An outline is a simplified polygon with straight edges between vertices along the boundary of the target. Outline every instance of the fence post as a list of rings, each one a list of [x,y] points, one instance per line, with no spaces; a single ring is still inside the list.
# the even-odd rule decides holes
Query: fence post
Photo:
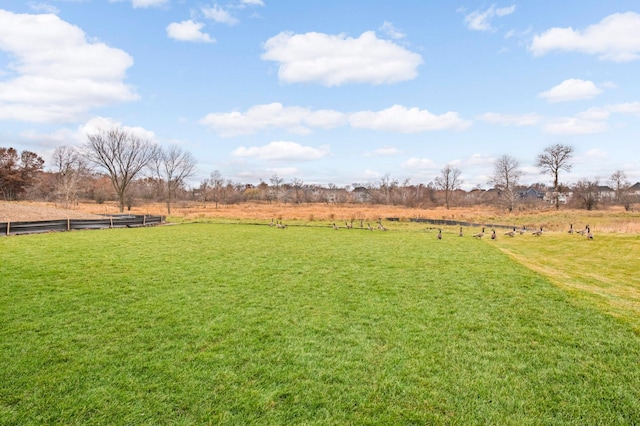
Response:
[[[110,228],[114,227],[113,226],[113,218],[114,217],[110,216]]]
[[[67,218],[67,231],[70,231],[70,220],[71,219]]]
[[[146,215],[143,215],[143,226],[146,226]]]
[[[6,235],[9,236],[10,234],[10,221],[7,221],[7,228]]]

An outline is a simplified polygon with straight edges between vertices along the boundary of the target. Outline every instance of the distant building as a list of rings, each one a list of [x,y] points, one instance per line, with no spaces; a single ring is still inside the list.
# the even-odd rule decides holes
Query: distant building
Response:
[[[616,197],[616,191],[610,187],[606,185],[602,185],[598,187],[599,200],[605,201],[614,200]]]
[[[540,200],[544,199],[544,193],[542,193],[531,187],[525,190],[518,193],[518,198],[523,200],[532,201]]]

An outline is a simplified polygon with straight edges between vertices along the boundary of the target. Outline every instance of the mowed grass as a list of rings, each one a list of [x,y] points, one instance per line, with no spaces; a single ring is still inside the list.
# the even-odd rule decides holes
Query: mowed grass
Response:
[[[0,424],[319,424],[632,424],[640,422],[640,339],[632,323],[611,315],[589,297],[577,297],[546,277],[523,266],[501,250],[516,252],[518,242],[531,250],[538,241],[479,240],[447,234],[440,242],[433,231],[403,229],[389,232],[302,227],[282,230],[265,226],[221,224],[190,224],[155,228],[90,231],[0,238]]]

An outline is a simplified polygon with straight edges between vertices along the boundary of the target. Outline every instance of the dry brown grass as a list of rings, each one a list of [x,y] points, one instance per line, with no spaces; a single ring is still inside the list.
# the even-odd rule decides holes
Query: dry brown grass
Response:
[[[487,224],[499,224],[536,229],[542,226],[545,231],[561,232],[568,230],[569,224],[573,223],[575,230],[582,229],[588,223],[594,232],[631,233],[640,233],[640,212],[626,212],[621,208],[615,207],[594,211],[565,209],[527,210],[510,213],[498,210],[494,207],[482,206],[470,208],[439,208],[425,209],[383,205],[353,204],[294,204],[250,202],[232,205],[221,205],[217,208],[212,204],[189,202],[180,202],[172,206],[172,217],[187,221],[205,219],[231,219],[267,221],[272,220],[314,222],[335,222],[341,225],[350,220],[372,222],[395,216],[405,223],[411,218],[443,219],[476,223],[480,225]],[[98,215],[119,213],[117,204],[112,202],[101,204],[89,202],[79,204],[68,210],[54,203],[32,202],[0,202],[0,221],[19,221],[73,218],[94,218]],[[125,213],[166,215],[166,206],[160,202],[134,206]]]

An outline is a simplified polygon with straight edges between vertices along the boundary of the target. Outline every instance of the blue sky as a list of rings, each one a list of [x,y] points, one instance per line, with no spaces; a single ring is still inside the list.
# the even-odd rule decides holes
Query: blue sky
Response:
[[[524,183],[550,181],[535,168],[535,157],[551,144],[562,143],[575,147],[574,168],[562,179],[569,184],[586,177],[606,184],[612,172],[623,169],[632,183],[640,180],[640,8],[638,1],[588,0],[502,2],[401,0],[323,1],[243,0],[72,0],[26,1],[0,0],[0,145],[35,151],[47,160],[57,145],[83,145],[88,131],[117,124],[163,145],[178,144],[198,159],[198,171],[190,183],[195,186],[215,169],[236,182],[258,183],[276,174],[287,182],[296,177],[308,183],[345,185],[378,181],[386,175],[401,182],[429,183],[447,163],[461,170],[464,188],[487,187],[496,157],[509,154],[520,162]]]

